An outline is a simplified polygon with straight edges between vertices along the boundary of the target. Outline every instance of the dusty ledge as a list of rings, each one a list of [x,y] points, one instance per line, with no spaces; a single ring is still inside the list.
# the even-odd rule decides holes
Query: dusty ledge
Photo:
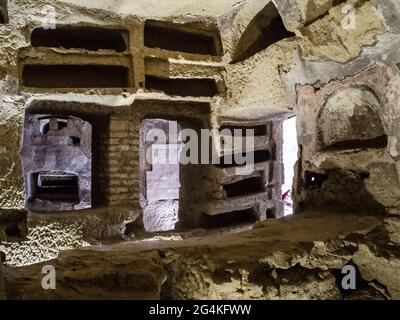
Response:
[[[234,235],[225,235],[186,239],[181,241],[163,240],[119,243],[63,252],[57,259],[23,268],[2,267],[8,299],[156,299],[160,298],[199,299],[320,299],[365,298],[399,298],[399,281],[395,282],[397,275],[378,267],[381,262],[395,267],[400,267],[398,239],[392,237],[394,228],[399,225],[398,219],[345,213],[324,213],[310,212],[282,220],[260,223],[253,230]],[[351,295],[342,295],[336,283],[335,273],[350,261],[356,265],[366,285]],[[46,291],[41,288],[42,267],[49,264],[54,265],[57,271],[57,289]]]

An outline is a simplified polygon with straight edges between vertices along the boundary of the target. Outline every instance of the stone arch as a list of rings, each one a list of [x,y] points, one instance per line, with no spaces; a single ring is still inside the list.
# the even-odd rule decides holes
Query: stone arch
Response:
[[[381,109],[380,104],[373,92],[365,88],[359,87],[347,88],[335,93],[328,98],[324,106],[320,111],[318,119],[318,135],[321,149],[328,148],[350,149],[357,148],[382,148],[387,146],[387,136],[385,132],[385,126],[381,116]]]

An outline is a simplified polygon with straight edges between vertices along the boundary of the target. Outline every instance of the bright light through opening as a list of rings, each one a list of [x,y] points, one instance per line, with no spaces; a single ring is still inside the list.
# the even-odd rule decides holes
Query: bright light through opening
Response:
[[[284,182],[282,188],[283,199],[285,203],[284,212],[285,216],[293,214],[293,206],[292,195],[294,175],[294,167],[298,158],[298,147],[296,125],[296,117],[293,117],[283,122],[283,152],[284,174]]]

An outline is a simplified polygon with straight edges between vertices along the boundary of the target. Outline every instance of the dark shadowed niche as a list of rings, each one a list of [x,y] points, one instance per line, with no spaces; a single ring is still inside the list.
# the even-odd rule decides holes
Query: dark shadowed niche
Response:
[[[9,22],[8,11],[8,7],[7,0],[0,0],[0,24],[5,24]]]
[[[253,18],[242,35],[233,54],[231,63],[235,63],[246,59],[252,56],[258,52],[267,48],[271,45],[283,39],[295,36],[295,34],[287,30],[280,15],[273,2],[271,2]]]

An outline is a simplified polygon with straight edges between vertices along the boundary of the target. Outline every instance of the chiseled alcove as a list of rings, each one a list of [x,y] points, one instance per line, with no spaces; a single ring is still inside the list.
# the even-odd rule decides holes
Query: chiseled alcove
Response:
[[[380,105],[377,99],[371,91],[360,88],[347,88],[337,92],[328,99],[325,105],[321,110],[319,115],[318,124],[320,141],[322,148],[339,149],[370,148],[385,148],[387,144],[387,137],[381,116],[382,112]]]
[[[26,209],[33,211],[59,211],[83,209],[91,207],[92,147],[92,125],[78,117],[67,116],[32,114],[27,112],[25,121],[23,146],[21,151],[25,181]]]

